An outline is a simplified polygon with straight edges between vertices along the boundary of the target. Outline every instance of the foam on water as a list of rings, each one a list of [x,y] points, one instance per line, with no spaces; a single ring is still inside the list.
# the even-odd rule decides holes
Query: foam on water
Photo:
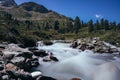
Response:
[[[85,51],[81,51],[77,49],[73,49],[69,47],[70,45],[71,44],[61,43],[54,43],[53,45],[49,46],[40,46],[37,48],[42,49],[52,52],[53,52],[54,56],[56,56],[59,60],[59,62],[43,62],[41,58],[40,59],[40,64],[41,64],[37,69],[41,71],[42,71],[43,75],[50,76],[55,78],[59,80],[69,80],[76,77],[80,78],[84,80],[120,80],[120,75],[119,77],[120,71],[120,59],[111,55],[107,55],[95,54],[91,51],[87,50]]]

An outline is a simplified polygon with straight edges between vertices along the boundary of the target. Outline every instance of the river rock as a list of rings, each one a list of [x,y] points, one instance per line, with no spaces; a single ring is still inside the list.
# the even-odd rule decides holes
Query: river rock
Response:
[[[57,57],[52,56],[50,56],[50,59],[56,62],[60,61],[56,58]]]
[[[17,66],[13,65],[15,64],[10,63],[6,64],[5,68],[6,66],[6,70],[16,70],[17,68]]]
[[[32,67],[36,67],[39,66],[39,62],[38,58],[34,58],[30,60],[31,64]]]
[[[49,56],[45,57],[43,59],[44,62],[50,62],[51,60]]]
[[[4,68],[4,65],[0,64],[0,70],[1,72]]]
[[[32,58],[33,54],[32,52],[24,52],[17,54],[16,57],[23,57],[28,58]]]
[[[73,78],[70,80],[82,80],[79,78]]]
[[[39,76],[42,76],[42,72],[38,71],[34,71],[36,72],[32,72],[31,74],[33,78],[35,78]]]
[[[44,57],[48,55],[49,54],[45,52],[47,51],[41,50],[36,50],[38,51],[34,51],[33,53],[35,56]]]
[[[17,66],[22,69],[25,69],[25,67],[27,64],[25,62],[25,58],[23,57],[15,57],[10,61]]]
[[[34,47],[29,47],[28,50],[32,52],[39,50],[38,48]]]
[[[21,71],[15,71],[10,70],[6,71],[8,75],[12,78],[16,80],[20,79],[21,80],[34,80],[31,75],[27,72]]]
[[[115,48],[111,47],[114,45],[111,45],[103,41],[100,41],[99,38],[80,38],[82,39],[78,39],[72,43],[71,47],[76,48],[77,48],[84,51],[85,50],[91,50],[98,53],[112,53],[119,52],[117,48],[113,47]]]
[[[8,75],[4,75],[3,74],[2,79],[0,79],[1,80],[10,80],[9,76]]]
[[[0,61],[0,71],[4,70],[4,62],[2,61]]]
[[[4,54],[3,57],[4,60],[9,60],[14,59],[12,58],[16,55],[14,54]]]
[[[51,77],[44,76],[40,76],[35,80],[57,80]]]
[[[50,45],[52,45],[54,43],[50,41],[43,41],[43,44],[47,46]]]

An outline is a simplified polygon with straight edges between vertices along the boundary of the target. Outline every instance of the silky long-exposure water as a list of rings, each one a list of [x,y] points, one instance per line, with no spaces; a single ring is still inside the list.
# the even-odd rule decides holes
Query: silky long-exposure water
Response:
[[[37,69],[38,70],[40,70],[43,74],[44,75],[53,77],[57,79],[58,80],[70,80],[72,78],[81,78],[83,80],[120,80],[120,75],[119,77],[120,71],[120,60],[119,58],[112,55],[107,54],[103,54],[93,53],[93,52],[89,50],[81,51],[79,49],[75,49],[71,48],[69,43],[54,43],[53,45],[49,46],[40,46],[37,48],[45,50],[49,52],[52,52],[54,56],[58,58],[59,60],[59,62],[43,62],[41,57],[40,59],[39,57],[40,65]]]

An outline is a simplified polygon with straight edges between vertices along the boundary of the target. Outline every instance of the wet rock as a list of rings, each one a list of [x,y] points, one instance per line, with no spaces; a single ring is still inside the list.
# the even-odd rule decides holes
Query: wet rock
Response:
[[[42,76],[42,72],[38,71],[34,71],[36,72],[32,72],[31,74],[33,78],[35,78],[39,76]]]
[[[43,41],[43,44],[47,46],[49,45],[53,45],[53,42],[49,41]]]
[[[22,44],[18,44],[18,47],[23,48],[27,48]]]
[[[10,60],[16,55],[14,54],[4,54],[3,57],[4,60]]]
[[[50,62],[51,61],[50,57],[46,56],[48,57],[44,57],[43,60],[45,62]]]
[[[31,59],[30,63],[31,61],[31,66],[34,67],[35,67],[39,66],[39,62],[38,58],[35,58]]]
[[[16,80],[18,79],[25,80],[34,80],[31,75],[27,72],[21,71],[14,71],[8,70],[10,71],[6,71],[8,75],[12,78]]]
[[[3,75],[2,78],[2,80],[9,80],[10,79],[8,75]]]
[[[17,66],[13,65],[15,64],[9,63],[7,64],[6,65],[6,70],[16,70],[17,68]]]
[[[1,72],[4,68],[4,62],[2,61],[0,61],[0,70]]]
[[[82,39],[78,39],[72,43],[71,47],[76,48],[77,48],[83,51],[88,49],[98,53],[113,53],[118,52],[117,48],[112,48],[112,45],[109,44],[103,41],[100,41],[99,38],[80,38]]]
[[[0,57],[4,56],[3,55],[2,51],[0,51]]]
[[[27,64],[25,62],[25,58],[23,57],[15,57],[10,61],[17,66],[22,69],[24,69]]]
[[[0,64],[0,70],[1,72],[4,68],[4,65]]]
[[[49,54],[45,52],[47,51],[41,50],[36,50],[38,51],[34,51],[33,53],[35,56],[44,57],[48,55]]]
[[[44,76],[40,76],[35,80],[57,80],[51,77]]]
[[[1,73],[0,76],[0,80],[3,80],[2,77]]]
[[[2,80],[10,80],[10,79],[8,75],[3,75],[2,78]],[[1,80],[1,79],[0,78],[0,80]]]
[[[5,49],[7,45],[3,44],[0,44],[0,48],[3,49]]]
[[[73,78],[70,80],[82,80],[79,78]]]
[[[71,47],[76,48],[78,45],[76,40],[74,43],[73,41],[73,45],[72,43]]]
[[[50,59],[56,62],[60,61],[56,58],[57,57],[52,56],[50,56]]]
[[[29,47],[28,50],[32,52],[39,50],[35,47]]]
[[[23,52],[18,54],[17,53],[16,57],[23,57],[28,58],[32,58],[33,54],[34,53],[28,52]]]

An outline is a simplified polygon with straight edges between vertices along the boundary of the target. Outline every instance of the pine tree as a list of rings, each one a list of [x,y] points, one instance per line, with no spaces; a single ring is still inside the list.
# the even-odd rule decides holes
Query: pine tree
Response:
[[[59,21],[58,20],[54,22],[54,30],[59,30]]]
[[[111,28],[109,28],[109,24],[108,20],[105,20],[104,22],[104,26],[105,28],[103,29],[108,30]]]
[[[116,22],[111,22],[110,25],[110,29],[116,31],[117,29],[117,27]]]
[[[78,33],[80,28],[81,28],[81,23],[79,17],[77,16],[74,21],[74,27],[75,33]]]
[[[67,21],[67,24],[68,32],[73,32],[73,25],[71,21]]]
[[[95,26],[95,30],[100,30],[100,25],[98,20],[96,20]]]
[[[88,31],[90,32],[94,31],[93,20],[90,20],[88,23]]]
[[[45,26],[45,30],[49,30],[50,28],[48,22],[46,22]]]
[[[103,31],[104,27],[104,19],[102,18],[100,22],[100,29],[102,29]]]
[[[118,23],[117,28],[117,30],[120,30],[120,23]]]

